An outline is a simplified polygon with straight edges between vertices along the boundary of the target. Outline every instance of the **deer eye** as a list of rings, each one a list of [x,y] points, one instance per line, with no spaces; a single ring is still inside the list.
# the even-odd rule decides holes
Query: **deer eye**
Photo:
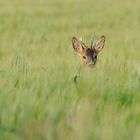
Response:
[[[86,59],[86,56],[83,56],[83,59]]]
[[[95,55],[95,59],[97,59],[97,55]]]

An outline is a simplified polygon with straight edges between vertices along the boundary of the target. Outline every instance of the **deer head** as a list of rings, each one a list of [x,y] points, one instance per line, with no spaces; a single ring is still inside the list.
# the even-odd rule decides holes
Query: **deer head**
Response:
[[[93,40],[92,38],[91,43],[89,47],[85,45],[83,41],[79,40],[75,37],[72,38],[72,45],[74,49],[82,58],[85,64],[91,67],[92,67],[96,64],[97,60],[98,53],[103,49],[105,42],[105,36],[101,36],[99,40],[94,44],[93,45]]]

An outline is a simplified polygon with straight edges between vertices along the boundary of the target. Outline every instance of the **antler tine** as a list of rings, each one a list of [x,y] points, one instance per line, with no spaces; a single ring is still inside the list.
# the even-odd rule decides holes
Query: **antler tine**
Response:
[[[85,48],[86,46],[83,41],[83,38],[81,36],[80,39],[79,39],[83,47]]]
[[[83,37],[82,36],[78,39],[81,41],[83,41]]]
[[[91,49],[93,47],[94,39],[93,34],[91,37],[91,47],[90,45]]]

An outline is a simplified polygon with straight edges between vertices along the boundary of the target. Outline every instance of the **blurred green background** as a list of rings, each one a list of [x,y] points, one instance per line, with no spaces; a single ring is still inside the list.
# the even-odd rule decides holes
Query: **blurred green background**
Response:
[[[140,140],[140,47],[139,32],[140,30],[140,1],[138,0],[87,0],[5,0],[0,0],[0,140],[91,140]],[[74,51],[71,44],[71,40],[74,35],[78,38],[83,37],[86,44],[90,44],[90,38],[93,33],[96,41],[102,35],[106,35],[106,43],[103,51],[99,54],[99,58],[96,66],[92,70],[82,66],[81,76],[78,80],[76,86],[73,81],[74,75],[78,73],[78,69],[82,62],[80,58]]]

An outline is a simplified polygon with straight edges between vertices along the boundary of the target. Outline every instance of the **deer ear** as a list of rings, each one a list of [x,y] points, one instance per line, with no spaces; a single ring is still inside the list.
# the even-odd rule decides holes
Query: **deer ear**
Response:
[[[96,43],[94,48],[95,48],[97,52],[99,52],[103,49],[105,42],[105,36],[101,36],[101,37]]]
[[[73,37],[72,40],[72,44],[74,49],[77,53],[82,54],[84,49],[83,44],[80,42],[82,41],[80,41],[75,37]]]

